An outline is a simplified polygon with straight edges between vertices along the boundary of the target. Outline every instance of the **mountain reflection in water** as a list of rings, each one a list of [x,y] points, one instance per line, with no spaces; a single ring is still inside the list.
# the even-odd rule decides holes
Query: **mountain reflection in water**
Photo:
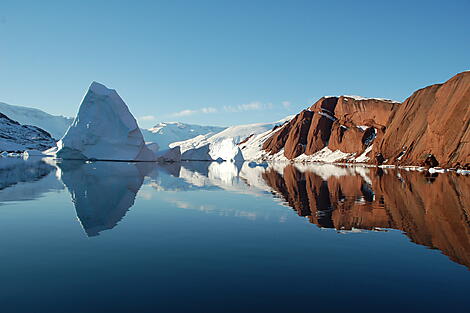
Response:
[[[245,163],[241,164],[208,162],[187,162],[165,165],[149,163],[98,162],[88,163],[71,161],[47,164],[41,161],[15,161],[19,166],[2,166],[0,173],[5,178],[0,195],[0,202],[9,201],[14,190],[28,190],[28,194],[17,198],[29,200],[39,197],[41,192],[61,189],[55,176],[63,182],[70,194],[82,227],[88,236],[96,236],[102,231],[114,228],[134,204],[142,186],[147,185],[156,192],[163,191],[225,190],[236,193],[246,193],[279,199],[318,227],[335,229],[339,232],[366,230],[382,231],[388,229],[401,230],[415,243],[439,250],[452,260],[470,268],[470,178],[451,173],[435,175],[391,169],[321,165],[263,164]],[[24,188],[28,182],[34,183],[34,187]],[[57,174],[50,172],[55,168]]]
[[[439,249],[453,261],[470,267],[470,179],[450,173],[436,176],[431,181],[425,174],[406,171],[358,168],[362,175],[355,174],[351,168],[338,168],[328,177],[323,177],[315,168],[298,170],[294,165],[289,165],[280,172],[269,168],[263,175],[269,186],[280,196],[301,216],[308,217],[310,222],[321,227],[343,230],[363,229],[368,230],[379,230],[383,228],[391,228],[403,231],[413,242],[435,249]]]

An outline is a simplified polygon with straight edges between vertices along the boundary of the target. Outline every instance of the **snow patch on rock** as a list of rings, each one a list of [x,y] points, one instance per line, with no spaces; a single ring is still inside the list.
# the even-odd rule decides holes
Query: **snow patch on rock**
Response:
[[[372,100],[376,100],[389,102],[394,103],[401,103],[401,102],[389,99],[381,98],[369,98],[356,95],[343,95],[342,97],[346,98],[350,98],[353,99],[357,101]]]

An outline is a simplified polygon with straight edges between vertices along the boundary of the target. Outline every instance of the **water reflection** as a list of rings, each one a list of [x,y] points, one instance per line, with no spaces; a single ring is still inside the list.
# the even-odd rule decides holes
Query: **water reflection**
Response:
[[[34,200],[40,197],[47,192],[63,189],[63,185],[55,176],[55,167],[45,162],[39,158],[31,158],[26,160],[18,158],[2,158],[0,161],[0,204],[12,201]]]
[[[380,230],[384,228],[391,228],[403,231],[413,242],[435,249],[439,249],[452,260],[470,268],[470,179],[450,173],[443,175],[435,175],[431,178],[424,174],[389,169],[387,174],[381,169],[359,169],[363,172],[359,175],[353,175],[354,168],[343,168],[326,177],[314,167],[310,169],[299,169],[290,164],[280,172],[270,168],[262,175],[278,196],[282,197],[300,216],[308,217],[310,222],[320,227],[333,228],[340,231],[357,229],[370,230]]]
[[[454,261],[470,268],[470,178],[448,173],[439,175],[378,168],[346,167],[331,165],[312,165],[308,166],[287,164],[242,164],[207,162],[184,162],[180,164],[171,164],[104,162],[85,163],[72,161],[48,164],[40,160],[28,161],[17,159],[5,159],[0,161],[0,202],[34,199],[45,192],[63,188],[62,181],[69,191],[79,220],[88,236],[96,236],[102,231],[114,228],[132,206],[142,185],[148,185],[153,192],[179,192],[203,190],[225,191],[278,199],[318,227],[335,229],[339,232],[394,229],[401,230],[415,243],[439,250]],[[175,197],[170,200],[182,207],[197,207],[206,212],[228,210],[219,198],[215,198],[211,206],[193,205]],[[252,214],[247,207],[243,214]]]
[[[57,164],[61,171],[60,177],[69,191],[79,219],[84,229],[88,236],[97,236],[102,230],[112,229],[125,215],[129,208],[133,206],[136,196],[144,181],[144,177],[152,170],[155,165],[151,163],[96,162],[92,163],[86,163],[79,161],[65,161]]]

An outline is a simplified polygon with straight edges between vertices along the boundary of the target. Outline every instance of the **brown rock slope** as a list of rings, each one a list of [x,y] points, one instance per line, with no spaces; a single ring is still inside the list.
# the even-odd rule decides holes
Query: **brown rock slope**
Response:
[[[374,146],[374,153],[381,153],[388,162],[401,165],[421,165],[428,155],[432,154],[442,167],[464,166],[470,162],[470,72],[463,72],[455,76],[443,84],[432,85],[417,91],[395,110],[387,125],[387,130],[384,135]]]
[[[372,159],[370,162],[384,161],[388,164],[407,165],[419,165],[470,168],[470,72],[464,72],[455,76],[443,84],[437,84],[418,90],[402,104],[384,99],[371,99],[352,96],[330,97],[323,97],[308,109],[303,111],[264,142],[263,149],[272,155],[284,149],[284,156],[289,159],[293,159],[302,154],[311,155],[326,147],[333,151],[338,150],[347,153],[355,153],[357,157],[373,144],[373,150],[368,156]]]
[[[271,154],[275,154],[284,149],[284,156],[289,159],[293,159],[302,154],[311,155],[328,146],[332,150],[340,150],[344,152],[360,154],[373,143],[374,139],[385,131],[385,125],[391,114],[399,104],[390,100],[378,99],[370,99],[346,96],[340,97],[324,97],[320,99],[307,110],[301,112],[264,142],[262,149]]]

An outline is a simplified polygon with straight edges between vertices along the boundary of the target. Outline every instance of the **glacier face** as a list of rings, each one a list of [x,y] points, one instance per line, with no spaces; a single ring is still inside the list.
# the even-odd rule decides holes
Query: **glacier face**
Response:
[[[63,159],[88,159],[105,160],[128,161],[154,161],[156,158],[155,154],[145,145],[144,139],[135,119],[124,102],[115,90],[109,89],[103,85],[93,81],[81,104],[78,113],[74,121],[64,136],[58,143],[58,149],[56,156]]]

